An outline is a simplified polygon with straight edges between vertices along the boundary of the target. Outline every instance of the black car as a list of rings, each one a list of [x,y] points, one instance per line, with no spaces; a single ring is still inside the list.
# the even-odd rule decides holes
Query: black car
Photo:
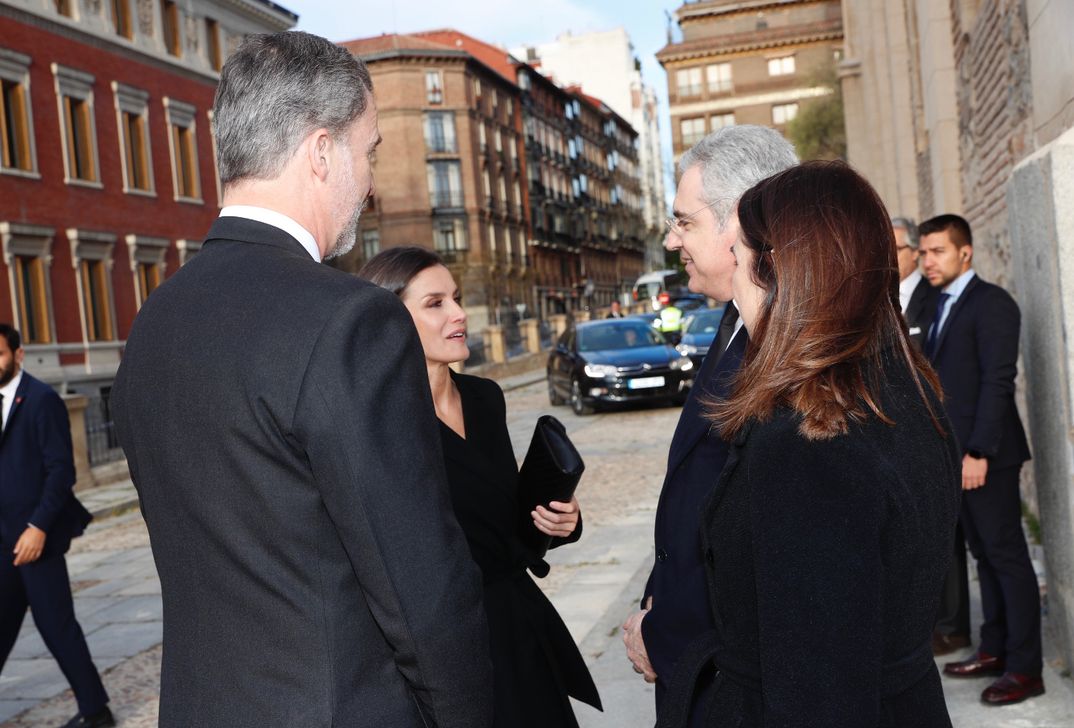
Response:
[[[695,368],[699,368],[704,358],[717,334],[724,309],[721,305],[721,307],[700,309],[691,313],[685,322],[683,334],[680,342],[676,347],[679,353],[688,357],[693,361]]]
[[[661,334],[645,321],[634,318],[623,318],[579,323],[568,328],[559,339],[549,357],[547,375],[550,402],[554,405],[569,403],[576,414],[587,414],[600,404],[660,401],[682,403],[688,394],[695,368],[690,359],[678,353]]]

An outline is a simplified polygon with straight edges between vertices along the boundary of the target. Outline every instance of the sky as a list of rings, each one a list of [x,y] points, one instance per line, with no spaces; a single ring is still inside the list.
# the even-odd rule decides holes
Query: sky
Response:
[[[653,55],[667,43],[667,16],[683,4],[677,0],[458,0],[284,0],[274,1],[299,15],[297,29],[321,35],[333,41],[342,41],[388,33],[406,33],[450,27],[491,43],[509,48],[521,44],[535,45],[551,41],[564,32],[575,34],[625,27],[641,62],[644,82],[655,89],[660,103],[660,129],[666,169],[670,170],[671,141],[666,74]],[[673,196],[674,179],[664,179],[667,188]],[[676,39],[680,38],[677,26],[673,25]]]

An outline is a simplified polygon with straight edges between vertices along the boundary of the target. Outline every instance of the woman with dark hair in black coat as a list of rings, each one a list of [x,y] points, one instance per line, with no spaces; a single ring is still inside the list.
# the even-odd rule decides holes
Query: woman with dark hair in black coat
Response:
[[[940,399],[937,377],[909,341],[899,305],[895,243],[887,212],[869,184],[844,164],[807,163],[771,177],[747,191],[739,203],[733,291],[751,341],[728,399],[709,404],[714,426],[732,443],[727,463],[702,509],[702,537],[715,630],[696,642],[680,660],[658,726],[684,726],[693,712],[707,726],[785,728],[949,728],[950,722],[931,648],[931,636],[951,549],[960,496],[960,456]],[[709,704],[696,704],[693,687],[703,671],[715,672]]]
[[[466,317],[454,279],[437,254],[424,248],[404,247],[385,250],[367,262],[358,275],[397,294],[411,313],[425,352],[434,404],[439,422],[448,481],[455,513],[484,579],[484,597],[493,660],[496,728],[578,728],[568,695],[601,709],[600,699],[580,652],[553,606],[525,571],[530,566],[543,576],[548,565],[529,554],[519,538],[519,529],[527,520],[553,539],[552,547],[578,540],[582,532],[578,500],[538,507],[527,516],[520,514],[517,493],[518,469],[507,428],[504,394],[493,380],[454,373],[448,365],[467,359]]]

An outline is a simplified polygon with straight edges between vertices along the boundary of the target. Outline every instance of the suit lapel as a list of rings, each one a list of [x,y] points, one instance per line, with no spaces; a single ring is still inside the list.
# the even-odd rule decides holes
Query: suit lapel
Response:
[[[932,355],[933,362],[937,360],[950,329],[957,316],[971,296],[979,281],[979,277],[975,274],[966,286],[955,302],[953,303],[941,330],[938,332],[938,339]]]
[[[908,324],[912,326],[918,323],[921,317],[922,311],[927,295],[927,289],[929,286],[927,279],[922,278],[915,287],[907,306],[906,317]]]
[[[23,371],[21,379],[14,396],[14,400],[11,405],[6,422],[4,424],[3,431],[0,435],[0,444],[7,439],[8,434],[12,426],[15,421],[15,417],[25,399],[27,390],[31,379],[29,374]]]

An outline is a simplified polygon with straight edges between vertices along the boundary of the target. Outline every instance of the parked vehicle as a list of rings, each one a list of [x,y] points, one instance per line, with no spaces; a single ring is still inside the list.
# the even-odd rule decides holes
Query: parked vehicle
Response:
[[[562,335],[551,352],[547,367],[547,379],[550,403],[554,405],[569,403],[576,415],[588,414],[602,404],[661,401],[682,404],[692,383],[694,365],[690,358],[680,354],[647,321],[634,317],[577,323],[568,328]]]
[[[667,269],[648,273],[641,276],[636,280],[632,290],[632,295],[635,302],[644,302],[648,300],[653,311],[658,311],[663,305],[659,299],[660,293],[680,289],[685,286],[687,280],[684,274],[676,270]]]
[[[707,308],[695,310],[685,321],[681,342],[675,347],[680,354],[688,356],[694,364],[695,368],[699,368],[718,332],[720,322],[723,316],[724,306],[714,308]]]

